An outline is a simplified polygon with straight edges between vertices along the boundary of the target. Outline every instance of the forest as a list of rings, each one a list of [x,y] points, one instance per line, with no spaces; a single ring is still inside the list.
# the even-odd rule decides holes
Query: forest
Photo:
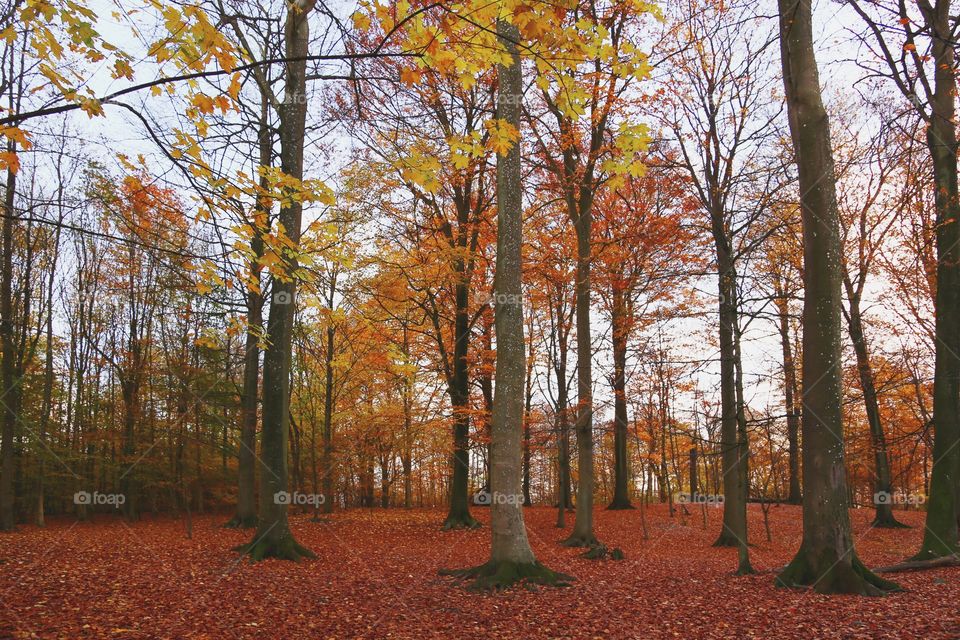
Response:
[[[960,5],[947,0],[82,0],[0,0],[0,638],[957,638],[960,634],[960,202],[957,126]]]

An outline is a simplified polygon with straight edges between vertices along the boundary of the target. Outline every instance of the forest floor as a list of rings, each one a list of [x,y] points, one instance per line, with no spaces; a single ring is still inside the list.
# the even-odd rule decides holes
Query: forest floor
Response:
[[[801,508],[775,505],[770,511],[773,544],[766,541],[760,505],[750,505],[751,553],[756,576],[735,577],[736,550],[711,547],[719,529],[721,510],[709,507],[706,529],[699,508],[690,516],[669,518],[665,504],[647,509],[648,539],[644,539],[640,511],[596,511],[596,531],[601,541],[626,552],[625,560],[589,560],[558,544],[565,534],[554,527],[557,512],[548,508],[525,509],[531,543],[539,559],[549,567],[577,577],[572,586],[486,595],[469,592],[437,570],[478,565],[489,557],[489,527],[474,531],[440,532],[441,510],[349,510],[315,524],[307,514],[290,516],[295,536],[319,556],[297,564],[270,559],[257,565],[241,560],[230,548],[247,541],[251,533],[220,528],[225,516],[195,516],[190,540],[183,521],[165,517],[128,525],[118,518],[102,517],[90,524],[54,519],[44,530],[29,525],[0,537],[0,638],[184,638],[852,638],[960,638],[960,569],[949,568],[896,575],[907,591],[880,598],[833,596],[774,588],[775,570],[787,564],[801,541]],[[871,510],[852,510],[857,550],[868,566],[889,565],[917,551],[922,531],[922,513],[897,513],[913,529],[881,530],[870,528]],[[474,514],[488,525],[489,509],[474,508]]]

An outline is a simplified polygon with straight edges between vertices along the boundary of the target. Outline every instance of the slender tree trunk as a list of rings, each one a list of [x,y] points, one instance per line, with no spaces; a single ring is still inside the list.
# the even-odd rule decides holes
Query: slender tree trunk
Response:
[[[251,242],[252,258],[249,265],[250,283],[247,294],[247,322],[245,346],[241,415],[241,438],[238,457],[238,501],[237,512],[227,526],[243,528],[251,528],[257,525],[257,512],[255,491],[256,479],[256,435],[259,401],[260,336],[263,326],[263,296],[261,292],[261,267],[259,261],[264,251],[263,233],[269,225],[269,202],[258,202],[255,210],[254,233]],[[269,123],[267,97],[263,95],[258,137],[260,167],[272,166],[273,156],[272,138]],[[261,177],[261,186],[264,190],[269,187],[266,177]]]
[[[860,309],[860,297],[854,290],[848,276],[844,273],[844,284],[848,293],[849,311],[847,315],[848,330],[854,347],[858,371],[874,456],[876,473],[874,502],[875,510],[874,527],[887,528],[896,528],[905,527],[894,516],[891,497],[893,492],[888,450],[880,414],[873,370],[869,358]]]
[[[576,305],[578,396],[576,427],[578,459],[578,487],[574,525],[572,533],[563,543],[568,546],[591,546],[598,543],[593,531],[593,498],[594,482],[593,453],[592,348],[590,314],[592,213],[589,205],[581,208],[575,223],[577,236]]]
[[[829,120],[822,102],[813,44],[811,4],[803,0],[779,0],[781,56],[790,127],[799,174],[804,248],[803,367],[803,413],[801,426],[803,443],[803,539],[797,555],[775,580],[779,586],[811,586],[820,593],[853,593],[873,596],[898,587],[874,575],[859,561],[854,548],[848,510],[848,494],[843,452],[841,328],[841,249]]]
[[[614,495],[608,509],[632,509],[628,488],[629,476],[627,437],[628,419],[626,396],[626,364],[628,331],[624,293],[619,287],[613,286],[612,325],[614,370],[613,382],[614,400]]]
[[[444,530],[479,527],[480,523],[470,515],[468,490],[469,474],[469,364],[467,359],[470,333],[468,309],[469,297],[469,288],[462,278],[455,287],[455,300],[456,304],[455,319],[453,378],[448,389],[454,416],[452,469],[450,495],[450,508],[443,526]]]
[[[530,493],[531,483],[531,417],[533,394],[533,371],[534,359],[532,355],[532,346],[533,332],[531,327],[530,333],[531,347],[528,351],[525,373],[524,407],[523,420],[523,464],[522,483],[524,502],[524,507],[532,504]]]
[[[724,499],[722,529],[715,546],[734,546],[740,550],[738,574],[752,573],[748,558],[744,558],[748,540],[746,516],[747,489],[746,482],[747,448],[743,439],[745,429],[739,379],[738,324],[738,308],[736,290],[736,272],[729,238],[723,228],[723,212],[713,212],[712,219],[717,256],[719,292],[719,330],[721,382],[721,453]]]
[[[10,393],[16,385],[14,363],[14,327],[12,291],[13,265],[12,257],[14,229],[16,213],[15,206],[16,173],[8,169],[5,188],[4,213],[2,224],[2,263],[0,263],[0,358],[0,378],[4,390]],[[16,526],[14,484],[15,461],[14,454],[17,416],[14,412],[12,402],[3,402],[2,433],[0,440],[0,531],[12,531]],[[12,142],[8,147],[8,151],[15,152]]]
[[[521,481],[521,437],[523,414],[525,366],[526,362],[523,330],[522,279],[522,199],[520,141],[506,154],[497,157],[497,188],[498,222],[495,285],[497,296],[495,319],[497,337],[496,386],[492,420],[491,535],[491,556],[487,563],[464,573],[476,577],[474,588],[502,588],[520,581],[540,583],[556,583],[564,578],[538,563],[527,538],[522,506]],[[518,27],[500,21],[497,28],[501,43],[512,56],[512,65],[498,65],[499,89],[497,115],[519,129],[522,91],[522,75],[517,43],[520,38]]]
[[[262,466],[258,527],[252,542],[237,549],[256,560],[272,557],[296,560],[302,557],[315,557],[313,553],[295,541],[288,524],[288,500],[280,498],[288,492],[288,459],[289,382],[292,354],[292,341],[295,307],[297,258],[293,256],[287,260],[287,280],[274,279],[267,333],[269,345],[264,354],[263,391],[263,425],[261,439],[261,456]],[[303,179],[303,150],[307,106],[305,80],[306,64],[305,60],[309,47],[309,16],[315,0],[297,0],[288,5],[285,23],[285,93],[280,112],[281,168],[285,175],[297,180]],[[299,246],[301,228],[302,204],[294,198],[280,208],[279,221],[294,250]]]
[[[784,374],[784,402],[787,418],[788,455],[789,477],[789,492],[787,501],[792,504],[801,504],[799,445],[800,409],[796,402],[797,392],[796,367],[793,355],[790,328],[789,309],[785,295],[777,298],[775,302],[778,310],[779,329],[782,351]]]

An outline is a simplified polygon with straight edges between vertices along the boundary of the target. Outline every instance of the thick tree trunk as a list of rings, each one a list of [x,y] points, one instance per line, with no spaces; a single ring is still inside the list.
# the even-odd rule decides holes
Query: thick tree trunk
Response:
[[[261,439],[261,459],[262,465],[258,528],[251,543],[238,549],[256,560],[273,557],[296,560],[302,557],[315,557],[313,553],[295,541],[288,524],[288,500],[281,498],[288,490],[288,459],[289,385],[296,292],[297,259],[294,255],[286,261],[287,279],[274,279],[267,333],[269,346],[265,352],[263,369],[263,425]],[[288,5],[285,23],[285,95],[280,111],[281,169],[286,175],[299,181],[303,173],[303,150],[307,104],[305,88],[306,57],[309,46],[309,14],[314,5],[313,0],[298,0]],[[292,199],[281,207],[279,221],[294,250],[299,246],[301,229],[302,203]]]
[[[812,586],[817,592],[877,595],[898,587],[874,575],[859,561],[854,548],[848,510],[848,494],[843,451],[841,329],[841,252],[834,168],[828,118],[823,106],[813,46],[811,4],[801,0],[779,0],[781,56],[790,127],[799,174],[804,246],[803,367],[803,412],[801,425],[803,442],[803,539],[797,555],[775,580],[779,586]]]
[[[950,0],[937,0],[936,5],[924,12],[926,21],[933,32],[932,47],[935,69],[935,92],[931,102],[932,118],[927,133],[927,143],[933,160],[936,214],[937,273],[935,339],[935,372],[933,396],[933,420],[935,431],[932,469],[923,544],[915,560],[958,554],[958,517],[960,513],[960,497],[957,492],[960,473],[960,359],[960,203],[958,191],[958,145],[956,129],[956,108],[957,82],[954,71],[956,61],[950,26]]]

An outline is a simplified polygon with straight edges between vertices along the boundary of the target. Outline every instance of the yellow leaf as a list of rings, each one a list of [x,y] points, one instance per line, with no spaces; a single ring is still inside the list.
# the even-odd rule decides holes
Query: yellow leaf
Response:
[[[352,21],[355,29],[360,30],[367,30],[370,26],[370,17],[366,14],[362,12],[358,11],[352,15]]]

